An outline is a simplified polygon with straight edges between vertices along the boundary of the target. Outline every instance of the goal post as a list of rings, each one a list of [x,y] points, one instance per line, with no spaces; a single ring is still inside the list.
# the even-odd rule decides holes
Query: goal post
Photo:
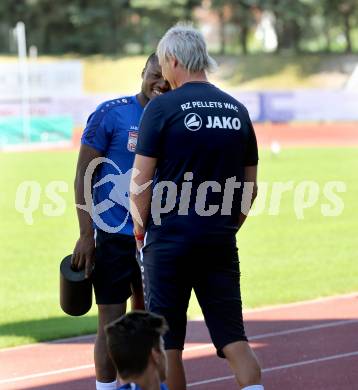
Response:
[[[14,34],[16,39],[18,55],[18,64],[20,81],[21,91],[21,108],[22,124],[23,138],[25,143],[30,143],[30,135],[31,130],[30,119],[30,99],[29,76],[29,71],[27,57],[26,34],[25,29],[25,25],[22,21],[18,21],[14,30]]]

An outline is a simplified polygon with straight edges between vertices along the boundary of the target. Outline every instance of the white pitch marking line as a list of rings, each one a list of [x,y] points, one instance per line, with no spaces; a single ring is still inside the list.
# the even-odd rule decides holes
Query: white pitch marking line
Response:
[[[325,324],[321,324],[303,327],[290,329],[277,332],[266,333],[250,336],[248,341],[257,340],[286,335],[297,333],[305,332],[324,328],[342,326],[354,323],[358,323],[358,319],[353,319],[351,320],[343,320],[330,322]],[[200,345],[186,348],[183,352],[199,350],[210,348],[214,346],[210,343]]]
[[[320,358],[297,362],[264,369],[261,371],[264,373],[285,369],[296,367],[313,364],[323,362],[340,359],[354,356],[358,356],[358,351],[348,353],[333,355],[331,356]],[[191,387],[217,382],[223,381],[231,379],[235,379],[233,375],[229,375],[231,376],[226,376],[214,378],[206,380],[189,383],[186,387]]]
[[[358,320],[348,320],[346,321],[337,321],[325,324],[320,325],[316,325],[283,331],[263,334],[252,336],[249,340],[257,340],[263,338],[281,336],[281,335],[304,332],[328,327],[342,326],[353,323],[358,323]],[[8,383],[20,381],[30,379],[49,376],[63,373],[76,371],[95,367],[94,364],[89,364],[70,368],[68,368],[57,370],[40,373],[0,380],[0,384],[4,383]],[[213,344],[205,344],[197,346],[189,347],[183,351],[185,352],[204,349],[213,348]]]
[[[355,293],[350,293],[346,294],[329,296],[325,297],[317,298],[309,300],[300,301],[289,303],[269,305],[264,307],[254,308],[243,309],[244,318],[246,314],[257,313],[269,311],[279,310],[289,308],[293,308],[301,306],[311,305],[318,304],[340,299],[342,300],[356,298],[358,301],[358,292],[353,292]],[[203,316],[198,316],[193,319],[195,321],[202,321],[204,320]]]
[[[274,337],[296,333],[306,332],[308,331],[332,327],[342,326],[350,324],[358,323],[358,319],[353,319],[351,320],[343,320],[335,321],[323,324],[314,325],[297,328],[281,331],[268,333],[249,337],[249,340],[256,340],[265,338]]]
[[[357,291],[352,293],[344,294],[340,295],[336,295],[318,298],[310,300],[299,301],[297,302],[288,303],[277,305],[271,305],[258,308],[246,309],[243,310],[243,314],[248,313],[262,312],[274,310],[279,309],[277,310],[288,308],[300,306],[304,306],[312,304],[318,304],[328,302],[332,300],[357,298],[358,300],[358,295]]]
[[[17,351],[18,350],[25,349],[33,347],[42,347],[55,344],[71,343],[75,343],[79,341],[82,341],[94,339],[96,335],[94,334],[88,334],[90,335],[77,336],[60,339],[45,341],[18,346],[0,349],[0,353],[5,352]]]
[[[94,364],[87,364],[89,365],[84,365],[70,368],[55,370],[42,373],[33,374],[24,376],[17,377],[6,379],[0,380],[0,384],[10,383],[15,382],[31,379],[42,377],[55,375],[87,369],[94,368]]]

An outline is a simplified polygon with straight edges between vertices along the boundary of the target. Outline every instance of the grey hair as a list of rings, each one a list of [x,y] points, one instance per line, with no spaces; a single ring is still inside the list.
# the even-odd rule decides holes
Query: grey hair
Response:
[[[206,44],[203,35],[190,24],[179,23],[167,31],[160,41],[156,52],[160,63],[166,61],[171,57],[175,57],[184,68],[190,73],[198,72],[207,70],[210,71],[216,69],[217,65],[215,61],[208,53]]]

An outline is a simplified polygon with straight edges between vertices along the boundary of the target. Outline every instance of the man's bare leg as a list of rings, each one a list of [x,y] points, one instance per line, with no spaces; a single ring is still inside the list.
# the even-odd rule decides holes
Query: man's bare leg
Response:
[[[96,341],[95,340],[94,355],[95,366],[97,385],[97,389],[100,389],[100,382],[105,383],[110,383],[116,381],[116,370],[108,354],[104,330],[105,325],[126,313],[126,303],[120,304],[98,305],[98,325]]]
[[[244,388],[255,385],[259,385],[257,389],[264,388],[260,386],[261,384],[261,369],[259,365],[258,361],[253,351],[247,342],[243,341],[240,341],[229,344],[223,348],[223,352],[231,368],[240,387],[244,389]]]
[[[182,358],[182,350],[177,350],[171,349],[173,350],[166,350],[166,353],[168,361],[168,369],[167,382],[166,380],[167,385],[170,390],[186,390],[186,380],[185,375]]]
[[[131,299],[131,310],[144,310],[145,308],[144,302],[143,289],[141,280],[138,282],[133,282],[131,285],[132,294]]]

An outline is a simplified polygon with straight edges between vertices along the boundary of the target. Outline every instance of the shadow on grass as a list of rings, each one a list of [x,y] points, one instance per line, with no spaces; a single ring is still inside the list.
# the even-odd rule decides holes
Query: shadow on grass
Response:
[[[0,337],[4,339],[0,345],[1,349],[2,348],[12,345],[6,339],[13,337],[19,337],[28,338],[30,343],[34,342],[45,341],[56,339],[89,334],[96,332],[97,322],[97,316],[93,315],[86,315],[88,316],[79,317],[61,316],[43,319],[15,322],[0,325]]]

